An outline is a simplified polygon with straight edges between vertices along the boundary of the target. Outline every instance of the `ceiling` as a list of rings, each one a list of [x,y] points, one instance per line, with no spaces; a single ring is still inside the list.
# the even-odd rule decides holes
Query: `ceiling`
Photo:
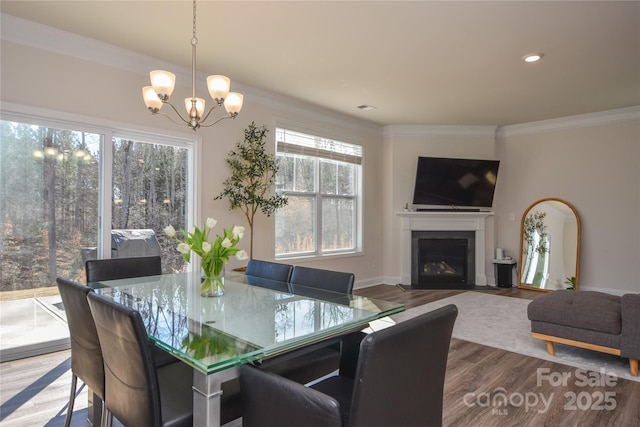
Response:
[[[509,125],[640,105],[640,1],[468,1],[199,1],[197,5],[198,71],[208,74],[227,74],[234,82],[295,98],[380,125]],[[2,12],[116,45],[186,67],[191,65],[192,1],[0,1]],[[521,58],[532,51],[545,53],[540,63],[526,64]],[[356,107],[365,104],[376,107],[364,112]]]

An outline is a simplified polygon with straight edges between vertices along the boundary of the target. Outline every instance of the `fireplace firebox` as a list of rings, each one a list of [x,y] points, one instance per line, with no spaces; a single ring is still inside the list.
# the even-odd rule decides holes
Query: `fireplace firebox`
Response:
[[[412,287],[439,289],[473,287],[475,283],[475,233],[471,231],[413,231],[412,236]]]

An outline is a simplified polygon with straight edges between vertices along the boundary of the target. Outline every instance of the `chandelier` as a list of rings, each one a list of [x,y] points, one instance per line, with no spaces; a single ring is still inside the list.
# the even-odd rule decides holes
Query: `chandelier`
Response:
[[[215,103],[204,116],[205,108],[205,98],[196,98],[195,91],[196,69],[196,49],[198,41],[196,34],[196,1],[193,0],[193,34],[191,39],[192,51],[192,93],[190,98],[185,98],[186,118],[182,115],[174,105],[168,101],[175,87],[175,74],[161,70],[150,71],[151,86],[146,86],[142,88],[144,102],[153,115],[158,114],[163,115],[176,124],[182,124],[165,114],[159,112],[165,103],[171,107],[181,121],[195,131],[201,127],[209,127],[226,118],[236,118],[243,106],[243,95],[235,92],[230,92],[230,78],[220,75],[212,75],[207,77],[207,85],[209,93]],[[223,105],[228,113],[209,124],[204,123],[215,108]]]

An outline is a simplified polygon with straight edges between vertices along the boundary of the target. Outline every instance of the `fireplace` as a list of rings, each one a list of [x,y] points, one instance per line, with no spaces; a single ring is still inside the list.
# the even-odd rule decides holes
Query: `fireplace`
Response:
[[[486,238],[485,234],[486,222],[489,217],[493,216],[493,212],[464,212],[433,211],[423,212],[398,212],[397,215],[402,219],[401,240],[402,238],[401,274],[400,283],[404,286],[414,286],[419,287],[419,280],[412,268],[414,261],[414,233],[419,232],[445,233],[444,236],[448,239],[467,239],[466,270],[467,283],[469,287],[487,285],[487,281],[485,260],[494,251],[486,246]],[[442,235],[432,233],[430,239],[440,239]],[[453,258],[448,258],[445,263],[453,262]],[[448,285],[451,289],[455,284],[449,283]],[[458,285],[462,287],[467,285]]]
[[[475,285],[475,232],[469,231],[412,231],[412,260],[411,265],[412,277],[411,281],[412,285],[422,288],[432,288],[463,287]]]

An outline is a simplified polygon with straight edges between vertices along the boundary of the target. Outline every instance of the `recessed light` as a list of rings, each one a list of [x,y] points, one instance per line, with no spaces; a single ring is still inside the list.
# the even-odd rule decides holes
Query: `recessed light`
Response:
[[[544,53],[531,53],[531,54],[524,55],[522,59],[526,62],[531,63],[539,61],[544,55],[542,54]]]
[[[358,109],[365,111],[369,111],[374,109],[377,108],[370,105],[364,104],[357,106]]]

